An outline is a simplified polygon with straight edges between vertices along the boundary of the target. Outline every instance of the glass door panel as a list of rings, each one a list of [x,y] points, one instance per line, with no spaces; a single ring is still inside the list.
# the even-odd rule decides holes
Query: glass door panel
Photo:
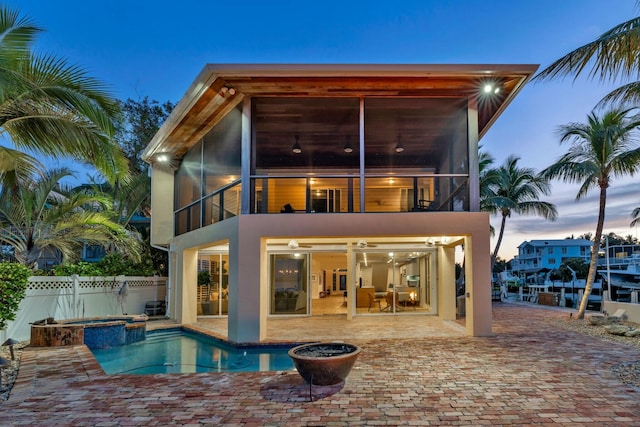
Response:
[[[308,276],[309,254],[271,254],[270,259],[270,314],[283,315],[308,314],[308,297],[309,289]]]

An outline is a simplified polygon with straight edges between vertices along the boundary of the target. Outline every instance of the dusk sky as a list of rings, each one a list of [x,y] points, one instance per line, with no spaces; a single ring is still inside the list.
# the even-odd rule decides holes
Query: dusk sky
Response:
[[[606,30],[637,15],[636,0],[539,0],[531,2],[507,0],[369,1],[327,0],[314,2],[265,0],[236,2],[204,1],[131,1],[22,0],[4,3],[17,9],[47,31],[37,38],[35,50],[61,56],[89,71],[91,75],[105,82],[118,99],[150,99],[177,102],[206,63],[264,63],[515,64],[538,64],[543,68],[570,51],[596,38]],[[583,77],[575,81],[568,79],[527,85],[481,141],[482,148],[495,157],[499,165],[510,153],[521,157],[521,165],[540,170],[554,162],[570,145],[559,145],[558,126],[573,122],[583,122],[599,100],[615,86],[590,81]],[[508,260],[517,253],[517,246],[525,240],[563,238],[595,231],[598,203],[597,188],[579,202],[574,201],[579,186],[553,182],[551,197],[544,198],[558,207],[559,219],[552,223],[536,217],[514,216],[508,219],[500,256]],[[637,237],[637,229],[629,228],[632,208],[640,206],[640,193],[637,178],[613,181],[607,204],[605,231]],[[76,166],[80,181],[87,172]],[[501,218],[494,217],[491,222],[497,229]]]

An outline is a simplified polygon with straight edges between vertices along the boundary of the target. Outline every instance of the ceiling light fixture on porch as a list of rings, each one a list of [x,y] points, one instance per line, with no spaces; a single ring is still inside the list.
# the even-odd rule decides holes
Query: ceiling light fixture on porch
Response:
[[[368,243],[364,240],[359,240],[357,243],[357,247],[361,249],[363,249],[367,247]]]
[[[300,154],[302,151],[301,147],[299,143],[299,138],[300,137],[296,136],[296,140],[292,148],[293,153],[298,154]]]
[[[299,245],[298,241],[294,240],[292,240],[288,243],[288,247],[291,249],[296,249],[300,246]]]
[[[400,139],[400,137],[398,137],[398,141],[395,147],[395,151],[396,153],[400,153],[404,151],[404,146]]]
[[[351,153],[353,152],[353,148],[348,137],[347,136],[347,141],[344,147],[344,152],[347,153]]]

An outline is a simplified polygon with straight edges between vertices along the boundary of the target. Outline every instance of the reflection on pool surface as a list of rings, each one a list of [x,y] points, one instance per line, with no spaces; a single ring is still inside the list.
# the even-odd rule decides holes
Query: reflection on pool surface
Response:
[[[151,374],[213,372],[238,372],[294,370],[293,363],[287,353],[290,347],[255,347],[238,349],[208,337],[181,331],[173,331],[148,334],[146,340],[128,345],[103,349],[94,349],[92,352],[106,374]]]

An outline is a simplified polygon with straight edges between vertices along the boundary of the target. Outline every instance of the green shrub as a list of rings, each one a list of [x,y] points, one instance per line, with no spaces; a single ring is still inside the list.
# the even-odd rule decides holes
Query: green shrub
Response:
[[[113,253],[108,255],[98,262],[80,262],[72,264],[64,264],[56,266],[54,270],[56,276],[67,276],[75,274],[82,276],[116,276],[120,275],[131,276],[151,276],[155,274],[151,260],[147,258],[140,262],[135,262],[125,257],[119,253]]]
[[[93,263],[87,262],[82,261],[77,263],[70,264],[70,263],[61,264],[54,267],[54,272],[55,276],[69,276],[75,274],[81,276],[103,276],[104,272],[97,263]]]
[[[9,262],[0,262],[0,300],[3,304],[0,304],[0,330],[6,328],[6,321],[14,320],[20,303],[25,295],[28,283],[28,279],[31,274],[31,270],[22,264]]]

